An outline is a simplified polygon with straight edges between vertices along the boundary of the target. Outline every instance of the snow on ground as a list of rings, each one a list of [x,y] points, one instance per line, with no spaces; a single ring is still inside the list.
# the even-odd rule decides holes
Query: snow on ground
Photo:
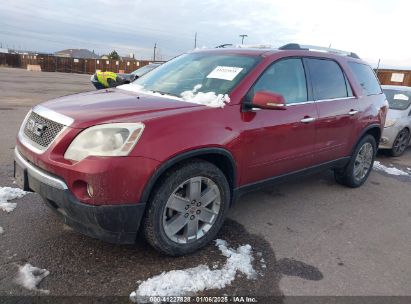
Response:
[[[19,266],[19,270],[16,279],[15,278],[16,283],[29,290],[34,290],[49,294],[49,290],[37,289],[37,285],[47,276],[51,273],[48,270],[35,267],[28,263],[23,266]]]
[[[229,247],[226,241],[218,239],[216,245],[227,260],[224,266],[220,269],[210,269],[210,267],[205,265],[200,265],[196,267],[182,270],[174,270],[166,272],[148,279],[140,284],[137,290],[130,293],[130,299],[134,302],[146,302],[146,297],[155,296],[178,296],[191,295],[195,293],[209,289],[221,289],[232,283],[236,276],[237,272],[244,274],[249,279],[254,279],[256,276],[256,272],[252,266],[253,258],[251,246],[247,244],[234,249]]]
[[[116,87],[120,89],[133,92],[146,94],[154,96],[165,97],[181,101],[185,101],[193,103],[200,104],[207,106],[216,108],[220,107],[223,108],[226,104],[230,102],[230,97],[226,94],[218,94],[218,95],[214,92],[197,92],[201,87],[201,85],[194,86],[193,90],[185,91],[181,93],[181,98],[173,95],[162,94],[152,91],[144,89],[144,87],[140,85],[134,84],[127,84]]]
[[[374,161],[373,169],[384,172],[391,175],[402,176],[411,176],[411,174],[407,172],[397,168],[393,167],[388,167],[382,164],[378,161]]]
[[[6,212],[10,212],[14,210],[18,204],[14,203],[9,203],[8,201],[16,198],[20,198],[24,196],[26,192],[18,188],[4,187],[0,187],[0,209]]]

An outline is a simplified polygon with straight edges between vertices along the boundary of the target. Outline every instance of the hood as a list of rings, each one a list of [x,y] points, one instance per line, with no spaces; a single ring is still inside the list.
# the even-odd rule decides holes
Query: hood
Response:
[[[410,110],[410,108],[409,108],[405,110],[401,110],[389,109],[387,115],[386,119],[389,120],[396,120],[405,117],[407,117]]]
[[[177,100],[170,98],[159,96],[153,96],[141,93],[137,93],[116,89],[109,89],[89,92],[66,96],[51,100],[40,105],[62,115],[68,116],[74,120],[71,127],[78,128],[84,128],[92,125],[106,122],[123,121],[128,117],[134,117],[138,115],[144,116],[144,119],[148,119],[166,115],[170,112],[178,112],[185,111],[203,106],[196,104]]]

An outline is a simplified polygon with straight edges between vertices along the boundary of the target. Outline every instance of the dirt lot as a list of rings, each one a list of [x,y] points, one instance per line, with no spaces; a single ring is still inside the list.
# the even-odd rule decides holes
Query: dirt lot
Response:
[[[331,172],[326,172],[251,194],[240,199],[231,211],[220,237],[228,241],[230,246],[235,248],[243,244],[251,244],[255,254],[254,266],[259,273],[256,279],[248,280],[240,274],[227,289],[206,292],[213,295],[286,296],[275,299],[280,302],[288,302],[289,296],[299,295],[320,296],[368,296],[375,295],[398,296],[411,295],[411,176],[396,176],[373,170],[367,183],[359,189],[348,189],[335,183]],[[143,240],[134,246],[117,246],[104,243],[81,235],[63,225],[45,205],[37,194],[29,194],[15,201],[18,207],[11,213],[0,211],[0,226],[4,228],[4,233],[0,235],[0,296],[43,295],[38,292],[24,289],[13,282],[19,265],[27,263],[50,270],[50,275],[43,280],[39,287],[50,291],[50,295],[57,296],[83,295],[88,296],[125,296],[124,302],[130,293],[138,287],[138,282],[165,271],[193,267],[203,264],[210,266],[223,264],[225,259],[213,244],[193,255],[177,258],[164,257],[152,250]],[[48,99],[59,96],[93,89],[88,75],[28,72],[23,70],[0,68],[0,186],[13,186],[13,150],[16,134],[22,120],[30,107]],[[383,155],[378,155],[378,161],[387,166],[391,165],[411,173],[411,148],[400,158],[389,158]],[[266,269],[259,258],[259,251],[266,262]],[[264,298],[263,302],[273,302],[273,298]]]

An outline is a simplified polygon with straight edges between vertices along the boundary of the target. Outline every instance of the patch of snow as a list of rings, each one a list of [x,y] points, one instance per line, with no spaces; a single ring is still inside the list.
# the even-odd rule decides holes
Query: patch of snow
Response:
[[[219,108],[217,107],[223,108],[226,104],[230,102],[230,97],[226,94],[218,94],[217,96],[215,92],[206,92],[208,93],[200,92],[196,92],[195,88],[191,91],[185,91],[181,93],[182,98],[186,101],[194,103],[199,104],[205,105],[210,107]]]
[[[220,107],[223,108],[226,104],[230,102],[230,97],[226,94],[218,94],[218,95],[214,92],[208,92],[206,93],[202,92],[198,92],[202,85],[200,84],[194,86],[193,90],[189,91],[185,91],[181,93],[181,97],[174,96],[172,95],[162,94],[152,91],[144,89],[143,86],[132,83],[118,86],[117,88],[120,89],[137,93],[141,93],[159,97],[164,97],[176,100],[189,102],[203,105],[216,108]]]
[[[28,263],[23,266],[19,266],[19,271],[16,278],[16,283],[29,290],[34,290],[49,294],[49,290],[37,289],[37,285],[47,276],[51,273],[48,270],[35,267]]]
[[[402,170],[394,167],[388,167],[382,164],[378,161],[374,161],[373,169],[384,172],[391,175],[400,176],[411,176],[408,172]]]
[[[264,257],[263,259],[262,257],[260,261],[261,263],[261,267],[264,269],[267,267],[266,264]]]
[[[14,203],[9,203],[8,201],[16,198],[20,198],[24,196],[26,192],[18,188],[4,187],[0,187],[0,209],[6,212],[10,212],[14,210],[18,204]]]
[[[212,107],[219,107],[223,108],[226,104],[230,102],[230,98],[227,94],[223,95],[223,94],[216,95],[216,93],[214,92],[208,92],[206,93],[202,92],[198,92],[199,88],[200,90],[202,86],[201,84],[197,84],[191,91],[185,91],[181,93],[182,98],[186,101],[204,105]]]
[[[4,229],[0,226],[0,234],[3,234],[4,233]]]
[[[254,259],[252,253],[252,247],[247,244],[234,249],[229,247],[226,241],[217,239],[216,245],[224,256],[227,257],[225,265],[220,269],[211,270],[209,266],[204,265],[200,265],[196,267],[183,270],[173,270],[168,272],[164,272],[141,283],[136,291],[133,291],[130,295],[130,300],[134,302],[147,302],[147,297],[154,296],[178,296],[191,295],[195,293],[209,289],[221,289],[232,283],[236,276],[237,272],[244,274],[249,279],[253,279],[257,276],[252,264]]]

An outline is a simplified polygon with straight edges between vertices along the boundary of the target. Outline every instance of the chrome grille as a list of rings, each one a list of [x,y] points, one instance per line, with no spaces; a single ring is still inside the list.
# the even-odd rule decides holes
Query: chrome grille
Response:
[[[55,138],[62,130],[65,126],[61,124],[43,117],[32,111],[25,123],[24,132],[25,136],[33,142],[42,147],[47,148]],[[41,131],[35,128],[39,125],[43,127]],[[34,123],[37,126],[33,127]]]

